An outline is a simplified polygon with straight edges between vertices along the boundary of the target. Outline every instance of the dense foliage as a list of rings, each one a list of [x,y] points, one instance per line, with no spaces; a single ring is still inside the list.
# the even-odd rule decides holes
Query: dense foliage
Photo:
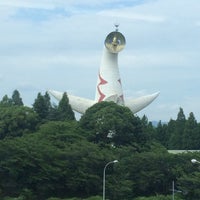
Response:
[[[200,200],[200,168],[189,161],[193,158],[200,159],[200,153],[196,152],[192,153],[172,154],[168,153],[167,149],[200,149],[200,125],[191,112],[187,119],[181,107],[176,119],[165,123],[159,122],[157,126],[153,126],[145,116],[141,119],[133,114],[128,108],[119,106],[112,102],[105,102],[99,103],[89,108],[79,121],[75,120],[66,92],[58,105],[52,105],[48,92],[43,95],[39,93],[31,109],[24,106],[19,93],[16,89],[10,99],[6,94],[0,102],[0,199],[5,200],[61,200],[72,199],[98,200],[102,199],[103,169],[108,162],[116,159],[120,162],[110,164],[106,170],[106,199],[147,200],[167,200],[172,199],[172,183],[174,183],[174,194],[176,200]]]
[[[179,149],[192,150],[190,149],[196,150],[200,149],[200,123],[197,123],[197,122],[193,113],[191,112],[187,120],[185,116],[182,108],[181,107],[178,114],[176,120],[170,119],[170,121],[166,124],[162,124],[160,121],[156,129],[156,133],[155,138],[168,149]]]

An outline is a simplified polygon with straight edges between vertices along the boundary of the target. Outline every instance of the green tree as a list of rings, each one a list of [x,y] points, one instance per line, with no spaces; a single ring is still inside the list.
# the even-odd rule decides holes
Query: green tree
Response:
[[[171,134],[169,141],[169,147],[172,149],[183,149],[184,145],[182,140],[183,138],[183,134],[185,127],[186,120],[184,112],[182,108],[180,108],[178,113],[177,118],[175,121],[171,120],[170,121],[168,125],[171,130],[170,131],[170,136]],[[170,127],[171,126],[173,127]]]
[[[75,116],[73,111],[72,110],[71,106],[70,106],[68,97],[66,91],[63,95],[62,99],[61,99],[57,108],[57,118],[59,121],[74,120],[75,120]]]
[[[172,196],[170,195],[165,195],[167,196],[163,195],[155,195],[157,196],[145,197],[139,197],[133,200],[171,200],[172,198]],[[175,199],[178,200],[184,200],[181,198],[176,196]]]
[[[0,156],[1,160],[0,181],[0,186],[3,192],[2,196],[19,196],[20,194],[27,195],[35,194],[37,199],[43,200],[53,196],[61,198],[68,197],[89,197],[101,193],[102,185],[102,171],[104,163],[109,159],[114,159],[111,152],[107,154],[108,152],[101,151],[97,145],[88,142],[85,138],[81,136],[82,130],[77,125],[76,121],[72,122],[50,122],[42,125],[37,133],[25,135],[16,139],[5,139],[0,142]]]
[[[81,127],[86,130],[90,132],[89,139],[92,141],[99,143],[103,142],[104,144],[109,143],[113,144],[114,146],[129,145],[135,143],[135,144],[139,143],[141,144],[145,143],[147,139],[145,135],[142,130],[142,126],[141,122],[139,118],[134,116],[130,109],[126,107],[120,106],[112,102],[100,102],[89,108],[86,112],[81,118],[79,122]]]
[[[185,114],[184,113],[183,108],[179,108],[179,110],[176,121],[184,124],[186,120]]]
[[[144,196],[148,196],[153,195],[156,193],[161,194],[168,194],[172,180],[174,179],[174,175],[172,171],[172,167],[171,163],[173,163],[173,157],[166,152],[161,151],[160,154],[157,150],[156,152],[143,152],[139,154],[132,155],[129,159],[127,164],[126,165],[129,171],[129,179],[132,180],[133,184],[132,191],[135,197],[140,195],[143,194]]]
[[[200,133],[198,128],[198,124],[195,118],[193,113],[191,112],[189,115],[188,119],[186,120],[185,127],[183,134],[183,149],[199,149],[200,147],[200,143],[199,139],[200,139],[199,133]]]
[[[13,104],[12,103],[12,99],[9,98],[8,95],[7,95],[3,96],[3,97],[0,103],[1,106],[12,106]]]
[[[1,107],[0,110],[0,139],[2,139],[6,137],[6,136],[10,136],[14,137],[17,136],[21,136],[25,133],[27,133],[34,132],[37,128],[38,120],[38,116],[31,108],[19,106],[12,106],[10,107]]]
[[[49,116],[52,109],[51,105],[50,100],[49,94],[46,92],[44,96],[40,93],[38,93],[37,98],[36,98],[34,103],[33,106],[34,111],[36,112],[43,121],[47,120]]]
[[[12,95],[12,99],[13,105],[23,106],[23,102],[21,97],[20,96],[20,92],[19,94],[18,90],[14,90]]]
[[[161,144],[167,148],[169,148],[169,138],[170,136],[168,130],[167,132],[168,126],[167,124],[163,124],[160,120],[156,128],[156,130],[155,139],[161,143]]]
[[[178,179],[180,186],[179,186],[181,190],[182,190],[186,200],[191,200],[189,199],[195,200],[199,200],[200,198],[200,193],[199,189],[200,185],[200,172],[198,171],[188,174],[184,174]]]
[[[147,117],[145,114],[141,119],[141,121],[143,129],[144,134],[148,137],[148,140],[154,140],[156,136],[156,129],[152,124],[152,122],[149,122]]]

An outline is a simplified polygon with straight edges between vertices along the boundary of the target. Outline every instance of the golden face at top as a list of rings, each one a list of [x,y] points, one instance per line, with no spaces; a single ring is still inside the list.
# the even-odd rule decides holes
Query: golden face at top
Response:
[[[108,35],[106,38],[104,43],[109,52],[113,53],[117,53],[124,49],[126,42],[125,37],[120,32],[116,31],[112,32],[109,34]]]

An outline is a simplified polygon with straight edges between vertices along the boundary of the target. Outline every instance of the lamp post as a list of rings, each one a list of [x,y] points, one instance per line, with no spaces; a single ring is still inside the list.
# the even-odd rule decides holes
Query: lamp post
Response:
[[[105,181],[106,169],[108,165],[113,164],[118,162],[118,160],[114,160],[109,162],[105,165],[103,172],[103,200],[105,200]]]
[[[199,163],[200,165],[200,161],[199,161],[195,159],[191,159],[191,162],[194,163]]]
[[[182,191],[180,190],[176,190],[175,188],[174,181],[172,181],[172,200],[176,199],[175,198],[175,193],[182,193]]]
[[[174,181],[172,181],[172,200],[174,200]]]

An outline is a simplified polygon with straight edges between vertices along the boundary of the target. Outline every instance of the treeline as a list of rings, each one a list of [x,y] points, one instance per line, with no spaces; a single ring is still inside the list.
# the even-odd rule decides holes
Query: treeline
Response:
[[[168,153],[167,149],[182,149],[183,145],[190,145],[187,149],[199,149],[198,139],[199,131],[199,125],[192,114],[186,119],[181,107],[176,119],[164,124],[161,121],[155,128],[145,115],[142,119],[133,115],[131,111],[125,107],[119,106],[111,102],[103,102],[96,104],[87,110],[85,114],[77,121],[72,110],[66,93],[64,93],[62,100],[56,105],[52,105],[48,92],[43,95],[39,93],[33,104],[33,108],[25,107],[19,93],[16,89],[10,99],[6,94],[0,102],[0,199],[5,200],[43,200],[78,199],[98,200],[102,199],[103,171],[105,166],[108,162],[118,159],[119,163],[112,164],[107,167],[106,174],[106,199],[147,200],[168,200],[172,198],[172,183],[174,182],[175,190],[180,192],[175,194],[177,200],[187,200],[191,199],[196,200],[200,198],[199,188],[200,184],[200,172],[198,167],[189,161],[193,158],[200,158],[199,152],[175,155]]]
[[[171,119],[168,123],[164,124],[160,121],[156,129],[155,139],[157,140],[168,149],[179,150],[200,150],[200,123],[198,123],[194,116],[193,112],[190,113],[188,118],[186,118],[184,112],[182,108],[180,108],[179,112],[177,115],[177,119],[175,120]]]

